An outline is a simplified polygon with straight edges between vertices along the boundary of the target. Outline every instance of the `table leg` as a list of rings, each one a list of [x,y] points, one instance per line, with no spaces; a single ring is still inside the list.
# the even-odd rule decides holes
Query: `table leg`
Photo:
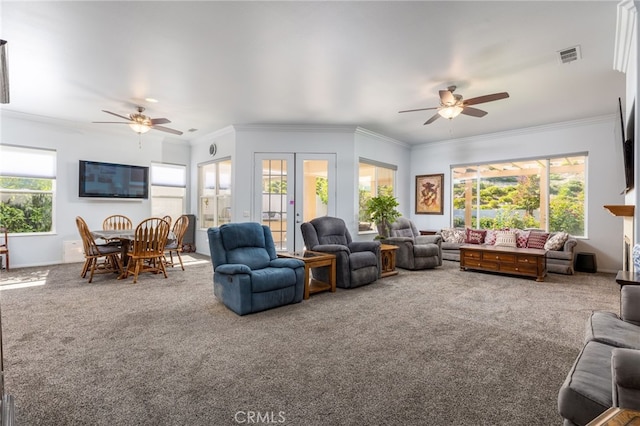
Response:
[[[309,265],[305,263],[304,272],[304,297],[303,295],[304,300],[305,300],[309,299],[310,295],[310,267]]]

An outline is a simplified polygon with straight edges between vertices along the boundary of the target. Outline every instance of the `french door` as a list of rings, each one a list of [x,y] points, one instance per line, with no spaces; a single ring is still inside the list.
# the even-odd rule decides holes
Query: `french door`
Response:
[[[270,227],[277,251],[300,251],[305,247],[299,225],[318,216],[335,216],[336,208],[336,155],[331,153],[321,154],[295,153],[255,153],[254,209],[253,219]]]

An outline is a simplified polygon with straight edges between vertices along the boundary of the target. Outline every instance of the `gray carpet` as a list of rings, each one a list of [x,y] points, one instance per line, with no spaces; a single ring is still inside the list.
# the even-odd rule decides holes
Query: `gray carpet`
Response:
[[[556,408],[557,392],[580,349],[585,322],[592,309],[619,311],[619,290],[612,274],[550,275],[544,284],[527,279],[460,271],[457,263],[449,262],[435,270],[401,273],[361,288],[314,295],[306,302],[243,317],[237,316],[215,299],[212,289],[212,270],[207,258],[192,254],[186,272],[171,268],[168,279],[146,273],[136,285],[105,274],[96,277],[91,285],[79,277],[80,263],[17,270],[0,274],[6,388],[16,399],[17,422],[21,425],[231,425],[268,422],[286,425],[561,425]]]

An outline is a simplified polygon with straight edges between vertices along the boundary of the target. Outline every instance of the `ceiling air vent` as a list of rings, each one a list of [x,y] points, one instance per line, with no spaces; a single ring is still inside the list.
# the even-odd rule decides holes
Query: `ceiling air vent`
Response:
[[[569,63],[581,59],[580,45],[568,48],[558,51],[559,59],[561,63]]]

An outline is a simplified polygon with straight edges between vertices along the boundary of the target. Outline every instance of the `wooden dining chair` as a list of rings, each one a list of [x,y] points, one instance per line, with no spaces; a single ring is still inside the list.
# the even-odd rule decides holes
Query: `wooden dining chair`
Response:
[[[175,253],[183,271],[185,270],[181,256],[183,241],[184,236],[189,225],[189,218],[185,215],[181,215],[176,221],[172,230],[174,239],[165,246],[165,255],[164,259],[166,265],[173,267],[174,266],[173,253]],[[166,260],[166,254],[169,255],[170,260]]]
[[[169,232],[169,225],[166,220],[159,218],[149,218],[144,220],[136,227],[131,247],[127,255],[129,259],[124,274],[125,279],[133,272],[134,276],[133,283],[137,283],[137,279],[140,272],[151,272],[158,273],[162,272],[165,278],[167,278],[165,264],[163,260],[164,254],[164,250]]]
[[[91,283],[95,273],[112,273],[119,272],[121,275],[123,271],[121,260],[119,256],[120,252],[120,248],[112,245],[98,245],[95,241],[84,219],[78,216],[76,219],[76,224],[83,243],[85,260],[81,274],[81,277],[85,278],[87,273],[90,272],[89,283]]]
[[[113,215],[107,217],[103,222],[103,230],[116,230],[129,229],[133,229],[133,224],[130,218],[126,216],[117,214]]]
[[[6,267],[6,271],[10,271],[9,253],[8,242],[8,231],[6,227],[0,227],[0,255],[5,255]]]
[[[172,219],[170,215],[166,215],[161,218],[164,219],[169,225],[171,229],[172,222]]]

